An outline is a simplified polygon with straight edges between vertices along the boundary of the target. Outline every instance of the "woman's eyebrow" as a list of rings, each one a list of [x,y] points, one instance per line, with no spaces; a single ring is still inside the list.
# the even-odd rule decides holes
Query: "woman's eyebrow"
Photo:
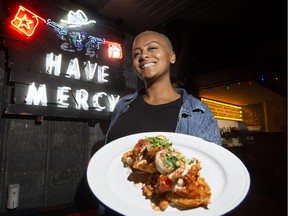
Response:
[[[154,43],[161,44],[157,41],[151,41],[147,43],[146,46],[150,45],[150,44]]]
[[[160,43],[156,41],[151,41],[147,43],[146,42],[145,47],[148,46],[153,43],[158,43],[156,44],[160,45]],[[133,51],[137,50],[141,50],[141,48],[139,47],[137,47],[133,49]]]
[[[142,50],[138,47],[137,47],[133,49],[133,52],[137,51],[140,50],[138,51]]]

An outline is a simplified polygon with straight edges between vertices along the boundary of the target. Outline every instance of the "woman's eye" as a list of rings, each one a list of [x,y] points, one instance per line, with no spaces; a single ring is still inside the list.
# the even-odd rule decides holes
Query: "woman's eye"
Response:
[[[133,56],[135,58],[136,58],[141,54],[139,53],[134,53]]]
[[[149,47],[148,50],[150,51],[152,51],[158,48],[156,47]]]

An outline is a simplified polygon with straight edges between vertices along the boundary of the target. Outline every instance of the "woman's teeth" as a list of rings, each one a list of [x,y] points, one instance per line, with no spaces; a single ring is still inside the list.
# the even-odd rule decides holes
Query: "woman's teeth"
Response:
[[[148,63],[141,66],[142,70],[143,69],[153,65],[155,65],[155,63]]]

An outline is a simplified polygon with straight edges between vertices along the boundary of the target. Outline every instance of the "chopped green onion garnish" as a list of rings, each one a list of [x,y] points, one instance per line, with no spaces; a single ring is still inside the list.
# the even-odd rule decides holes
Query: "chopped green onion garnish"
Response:
[[[146,138],[148,139],[152,146],[153,147],[167,147],[172,145],[172,143],[167,140],[165,140],[159,137],[150,137]]]

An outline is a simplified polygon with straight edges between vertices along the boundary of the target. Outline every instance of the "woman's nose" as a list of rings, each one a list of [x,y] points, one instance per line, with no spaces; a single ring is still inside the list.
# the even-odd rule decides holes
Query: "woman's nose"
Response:
[[[140,62],[144,60],[150,56],[145,52],[142,52],[139,58],[139,60]]]

